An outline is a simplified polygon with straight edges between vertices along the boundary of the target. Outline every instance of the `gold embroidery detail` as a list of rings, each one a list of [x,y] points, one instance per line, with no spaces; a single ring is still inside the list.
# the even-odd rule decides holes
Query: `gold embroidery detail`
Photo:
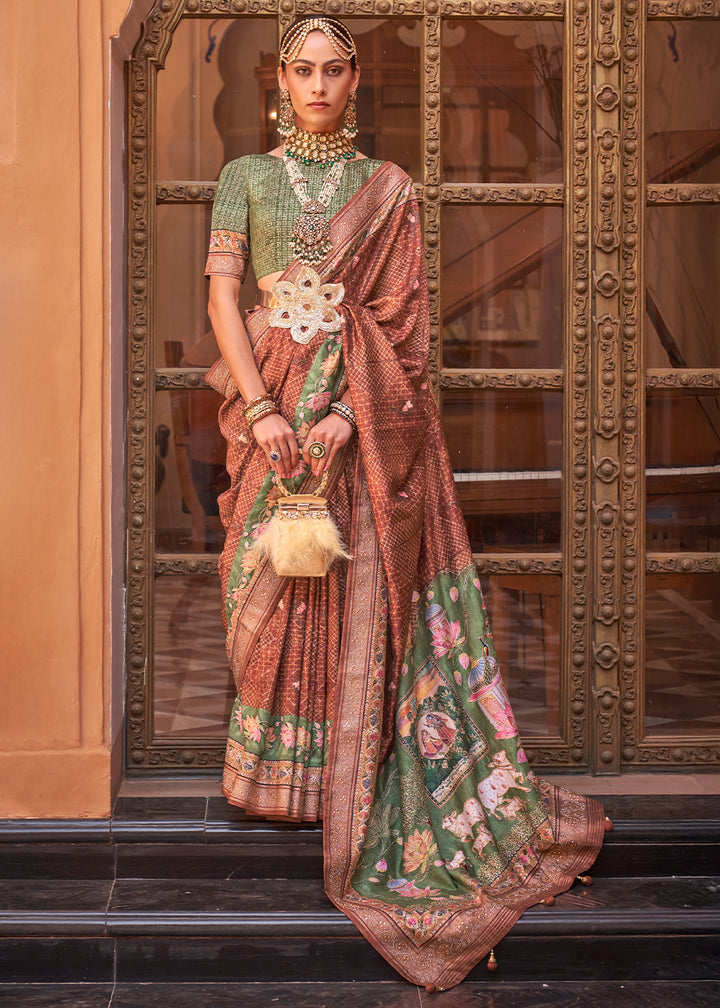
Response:
[[[342,303],[344,295],[344,287],[342,283],[334,284],[321,284],[319,274],[309,266],[302,266],[297,275],[297,283],[280,280],[273,285],[271,307],[269,322],[271,326],[290,329],[290,333],[294,341],[303,344],[309,343],[320,331],[327,333],[338,332],[342,321],[336,307]]]

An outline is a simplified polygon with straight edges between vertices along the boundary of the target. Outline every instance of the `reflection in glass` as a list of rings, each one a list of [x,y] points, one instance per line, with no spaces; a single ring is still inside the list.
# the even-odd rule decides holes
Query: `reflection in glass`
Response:
[[[221,597],[219,577],[207,575],[161,576],[155,579],[153,713],[154,732],[156,737],[186,739],[225,738],[235,692],[225,652],[225,640],[221,614]]]
[[[495,207],[454,205],[444,207],[442,213],[442,269],[443,367],[460,368],[560,368],[562,364],[562,207],[511,206]]]
[[[559,732],[560,684],[561,577],[551,575],[531,575],[499,574],[482,579],[483,592],[490,616],[492,631],[500,665],[521,736],[557,736]]]
[[[366,156],[395,162],[417,180],[422,175],[420,102],[422,90],[420,77],[422,34],[420,22],[413,20],[376,20],[345,18],[344,22],[356,39],[361,76],[357,94],[357,115],[359,131],[355,143]]]
[[[720,395],[692,395],[667,392],[649,396],[647,400],[647,546],[649,550],[664,551],[686,550],[703,552],[720,550]]]
[[[157,366],[173,366],[168,344],[181,343],[184,349],[189,349],[211,328],[207,314],[207,282],[203,276],[209,238],[211,206],[207,204],[168,204],[157,207],[157,332],[156,360]]]
[[[243,155],[268,151],[278,146],[279,138],[274,128],[277,120],[277,35],[275,18],[207,19],[185,19],[178,24],[164,69],[158,74],[158,112],[157,173],[158,179],[215,180],[225,162]],[[362,75],[358,91],[358,147],[368,156],[394,161],[418,179],[421,173],[420,76],[422,35],[417,21],[411,20],[345,19],[356,38]]]
[[[219,356],[207,314],[208,283],[204,275],[210,232],[212,204],[170,204],[157,206],[157,260],[156,363],[158,367],[179,366],[180,362],[172,346],[182,344],[182,363],[186,366],[209,366]],[[250,308],[255,304],[257,287],[253,271],[250,264],[239,300],[241,308]],[[190,365],[188,353],[195,363]]]
[[[664,573],[647,575],[645,608],[646,618],[646,641],[645,725],[648,733],[658,735],[708,735],[717,737],[720,730],[720,578],[717,573],[701,574]]]
[[[563,25],[559,22],[505,21],[486,22],[463,20],[444,22],[441,81],[443,108],[443,175],[446,182],[562,182],[562,95]]]
[[[459,497],[474,552],[559,550],[560,545],[562,413],[562,393],[526,391],[512,395],[495,391],[464,390],[444,392],[442,402],[442,419]]]
[[[273,113],[277,83],[275,75],[276,20],[243,18],[207,20],[182,19],[174,31],[172,45],[157,81],[157,175],[158,179],[215,180],[223,164],[235,157],[268,149],[265,130],[268,118]]]
[[[645,118],[647,133],[646,160],[648,181],[659,183],[682,182],[720,182],[720,109],[718,101],[720,90],[720,21],[679,19],[672,22],[648,21],[647,28],[645,69],[646,77]]]
[[[217,415],[221,397],[211,389],[179,389],[156,393],[155,426],[155,548],[157,553],[216,552],[221,549],[224,535],[218,512],[217,498],[230,484],[225,468],[225,443],[219,431]]]
[[[720,367],[720,212],[720,206],[682,205],[649,207],[646,212],[646,300],[647,366],[652,368],[687,367]]]

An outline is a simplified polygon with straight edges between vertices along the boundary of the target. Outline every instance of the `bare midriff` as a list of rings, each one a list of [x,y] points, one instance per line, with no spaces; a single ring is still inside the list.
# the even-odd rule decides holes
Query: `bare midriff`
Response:
[[[259,289],[267,291],[271,291],[274,283],[283,275],[283,271],[279,271],[267,275],[256,281]]]

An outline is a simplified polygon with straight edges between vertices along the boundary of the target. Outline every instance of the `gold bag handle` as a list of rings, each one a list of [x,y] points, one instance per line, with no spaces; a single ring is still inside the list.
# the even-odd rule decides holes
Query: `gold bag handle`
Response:
[[[329,473],[327,469],[323,474],[320,482],[317,488],[311,494],[303,495],[291,494],[287,489],[284,484],[275,471],[273,473],[273,480],[276,486],[285,497],[300,496],[320,497],[327,484]]]

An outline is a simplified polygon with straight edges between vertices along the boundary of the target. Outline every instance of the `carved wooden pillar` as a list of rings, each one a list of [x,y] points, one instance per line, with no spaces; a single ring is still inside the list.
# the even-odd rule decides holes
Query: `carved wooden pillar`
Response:
[[[565,107],[572,115],[567,115],[566,190],[566,258],[569,267],[564,361],[565,391],[565,472],[563,500],[566,533],[563,552],[565,597],[569,642],[565,649],[569,669],[568,712],[570,760],[576,765],[588,765],[587,725],[589,720],[587,676],[591,588],[591,505],[588,480],[591,423],[590,394],[591,320],[592,316],[590,216],[591,154],[591,78],[590,11],[589,0],[579,0],[567,14],[566,28],[570,69],[565,78]]]
[[[592,12],[592,84],[591,113],[593,138],[591,220],[592,261],[591,441],[590,484],[592,529],[591,616],[591,640],[590,653],[592,708],[591,758],[600,773],[618,773],[620,768],[619,677],[622,654],[620,612],[627,583],[625,577],[625,519],[618,461],[624,415],[622,395],[623,374],[618,335],[623,324],[636,317],[636,298],[627,295],[630,276],[620,237],[621,215],[625,206],[623,188],[625,166],[621,153],[626,95],[620,60],[621,11],[618,0],[595,0]]]
[[[620,704],[619,718],[615,719],[615,750],[623,764],[633,759],[634,751],[628,744],[628,726],[639,726],[638,684],[643,668],[644,543],[645,523],[644,349],[641,326],[645,285],[642,269],[642,248],[644,229],[644,123],[642,113],[642,53],[644,49],[645,9],[637,0],[623,0],[621,29],[622,72],[621,137],[621,242],[620,251],[621,294],[618,354],[620,363],[621,431],[619,462],[620,471],[621,595],[618,611],[620,623],[618,673],[620,698],[613,698],[615,705]]]

